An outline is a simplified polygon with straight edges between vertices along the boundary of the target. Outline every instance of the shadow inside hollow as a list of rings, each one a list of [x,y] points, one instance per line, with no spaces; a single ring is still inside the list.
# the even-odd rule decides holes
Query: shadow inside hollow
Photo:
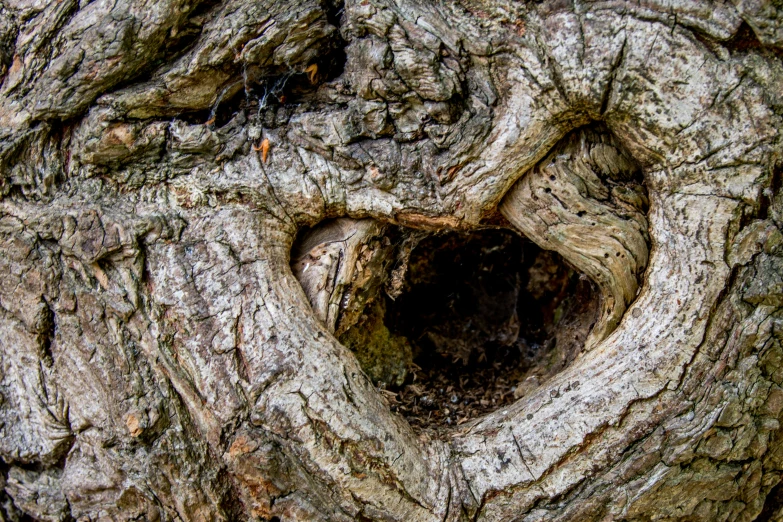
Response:
[[[587,278],[574,271],[558,254],[544,250],[510,230],[493,229],[467,234],[449,233],[430,236],[422,240],[411,253],[403,291],[395,300],[385,297],[385,324],[393,335],[404,336],[412,346],[413,362],[403,385],[390,388],[397,393],[391,404],[392,410],[404,414],[415,429],[455,426],[514,401],[569,364],[581,350],[597,313],[597,293]]]

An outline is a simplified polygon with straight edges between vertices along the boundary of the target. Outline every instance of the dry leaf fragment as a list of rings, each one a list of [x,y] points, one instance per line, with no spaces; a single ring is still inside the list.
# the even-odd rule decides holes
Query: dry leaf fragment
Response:
[[[307,67],[304,72],[308,74],[308,76],[310,83],[314,84],[316,81],[316,79],[318,68],[317,64],[314,63]]]
[[[262,155],[262,160],[265,164],[267,161],[268,155],[270,147],[270,142],[268,138],[265,138],[257,148],[254,144],[252,147],[254,151],[261,151]]]
[[[270,147],[270,143],[268,139],[264,139],[261,145],[262,153],[262,160],[265,164],[267,161],[268,155]]]

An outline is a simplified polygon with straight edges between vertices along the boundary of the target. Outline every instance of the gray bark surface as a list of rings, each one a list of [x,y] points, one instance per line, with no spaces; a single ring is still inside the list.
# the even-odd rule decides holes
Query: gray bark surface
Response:
[[[783,194],[783,8],[777,0],[544,2],[381,0],[254,2],[247,0],[0,0],[0,504],[0,519],[11,520],[455,520],[782,520],[772,504],[783,475]],[[385,226],[399,225],[427,231],[478,229],[499,211],[521,232],[545,248],[555,250],[594,281],[601,292],[601,316],[578,358],[511,405],[434,438],[418,436],[366,376],[354,355],[333,336],[354,324],[369,294],[383,286]],[[298,252],[290,250],[303,227],[314,227]]]

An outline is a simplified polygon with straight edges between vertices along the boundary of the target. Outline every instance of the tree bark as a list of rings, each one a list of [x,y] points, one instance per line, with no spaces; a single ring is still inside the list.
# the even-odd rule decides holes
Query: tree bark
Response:
[[[433,3],[420,0],[270,1],[228,0],[26,1],[0,1],[0,340],[0,520],[91,520],[782,520],[775,506],[783,473],[783,234],[783,145],[783,9],[775,1],[511,2],[484,0]],[[601,315],[580,355],[513,404],[433,438],[418,436],[365,375],[355,355],[333,335],[354,325],[366,301],[391,277],[386,227],[397,225],[424,231],[475,230],[497,219],[498,211],[532,241],[557,252],[594,281],[601,294]],[[313,229],[292,256],[293,242],[307,226]],[[318,272],[303,272],[314,247]]]

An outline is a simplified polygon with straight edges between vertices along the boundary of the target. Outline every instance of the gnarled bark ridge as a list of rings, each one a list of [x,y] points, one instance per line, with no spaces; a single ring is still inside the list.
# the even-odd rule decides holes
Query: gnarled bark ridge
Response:
[[[10,520],[273,520],[751,520],[771,516],[783,470],[780,422],[783,413],[781,137],[783,106],[783,12],[775,1],[544,2],[380,0],[261,2],[236,0],[8,1],[0,4],[0,434],[2,518]],[[476,229],[500,210],[515,227],[545,248],[554,249],[595,281],[602,294],[602,314],[582,355],[512,405],[424,442],[390,408],[351,354],[332,334],[342,313],[357,313],[339,292],[376,283],[355,266],[330,266],[303,287],[290,268],[290,250],[299,230],[332,218],[368,219],[343,225],[382,237],[386,223],[427,230]],[[364,238],[335,245],[334,256],[355,259]]]

